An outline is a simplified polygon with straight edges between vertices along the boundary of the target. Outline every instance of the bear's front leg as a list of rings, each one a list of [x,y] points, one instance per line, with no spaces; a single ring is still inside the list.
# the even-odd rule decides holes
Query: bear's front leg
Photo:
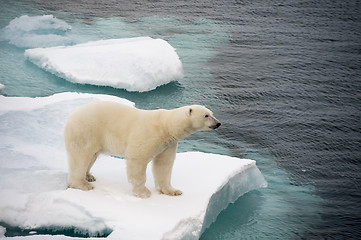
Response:
[[[174,144],[157,156],[155,158],[153,161],[153,172],[155,183],[156,188],[158,192],[164,194],[172,196],[177,196],[182,194],[182,191],[175,189],[171,186],[171,178],[172,170],[176,154],[177,148],[177,144]]]
[[[128,161],[127,159],[127,170],[128,180],[130,184],[131,184],[133,188],[132,191],[134,195],[140,198],[148,198],[151,196],[151,192],[145,187],[146,177],[146,171],[147,163],[141,162],[142,161],[137,161],[133,159],[129,159]]]

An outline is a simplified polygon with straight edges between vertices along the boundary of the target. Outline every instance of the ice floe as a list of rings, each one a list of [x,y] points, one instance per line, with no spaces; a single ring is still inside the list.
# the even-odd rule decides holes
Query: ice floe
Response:
[[[159,86],[179,79],[183,77],[183,71],[182,64],[174,48],[167,41],[160,39],[153,39],[149,37],[140,37],[136,38],[131,38],[102,40],[71,46],[62,46],[47,48],[26,49],[25,55],[29,60],[38,66],[56,75],[74,83],[98,85],[99,86],[110,86],[116,88],[142,92],[152,90]]]
[[[40,229],[72,229],[93,236],[111,233],[105,239],[198,239],[202,233],[216,218],[221,211],[245,193],[254,189],[267,185],[254,160],[241,159],[227,156],[197,152],[177,153],[172,180],[173,185],[183,191],[183,196],[173,197],[157,194],[154,187],[152,172],[147,170],[147,187],[153,192],[150,199],[140,199],[131,195],[131,188],[126,179],[125,164],[124,159],[101,155],[93,168],[93,173],[97,180],[94,184],[95,189],[91,191],[84,191],[66,188],[67,165],[66,156],[62,133],[67,115],[76,108],[91,101],[102,100],[116,101],[127,105],[134,106],[132,102],[112,96],[103,95],[68,93],[63,93],[43,98],[0,97],[0,218],[0,223],[34,231],[32,236],[28,236],[24,239],[78,239],[62,236],[38,235],[36,231]],[[4,237],[6,229],[0,226],[0,237]]]

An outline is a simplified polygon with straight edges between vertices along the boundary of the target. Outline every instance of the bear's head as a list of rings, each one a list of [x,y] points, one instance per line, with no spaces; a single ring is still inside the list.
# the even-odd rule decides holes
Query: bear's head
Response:
[[[210,130],[218,128],[221,124],[213,115],[212,111],[203,106],[197,105],[187,106],[187,114],[188,118],[190,118],[193,129],[197,131],[202,130]]]

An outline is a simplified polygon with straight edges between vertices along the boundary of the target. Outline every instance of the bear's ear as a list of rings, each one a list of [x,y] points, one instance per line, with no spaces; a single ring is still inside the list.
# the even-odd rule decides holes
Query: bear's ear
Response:
[[[191,109],[193,108],[189,108],[187,112],[187,116],[190,116],[193,110]]]

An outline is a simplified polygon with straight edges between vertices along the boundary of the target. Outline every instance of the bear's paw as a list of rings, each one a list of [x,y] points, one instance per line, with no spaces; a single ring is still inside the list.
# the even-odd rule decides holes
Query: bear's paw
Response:
[[[82,182],[74,183],[76,182],[71,182],[68,184],[68,188],[80,189],[81,190],[85,191],[92,190],[94,188],[89,182],[85,181],[80,181]]]
[[[88,173],[86,175],[86,179],[88,182],[92,182],[96,181],[96,179],[92,174]]]
[[[133,188],[133,193],[136,197],[143,198],[148,198],[152,195],[151,194],[150,190],[145,187],[142,188],[137,190],[134,190]]]
[[[172,188],[161,188],[163,189],[158,189],[158,192],[161,194],[163,194],[171,196],[178,196],[183,194],[182,191]]]

